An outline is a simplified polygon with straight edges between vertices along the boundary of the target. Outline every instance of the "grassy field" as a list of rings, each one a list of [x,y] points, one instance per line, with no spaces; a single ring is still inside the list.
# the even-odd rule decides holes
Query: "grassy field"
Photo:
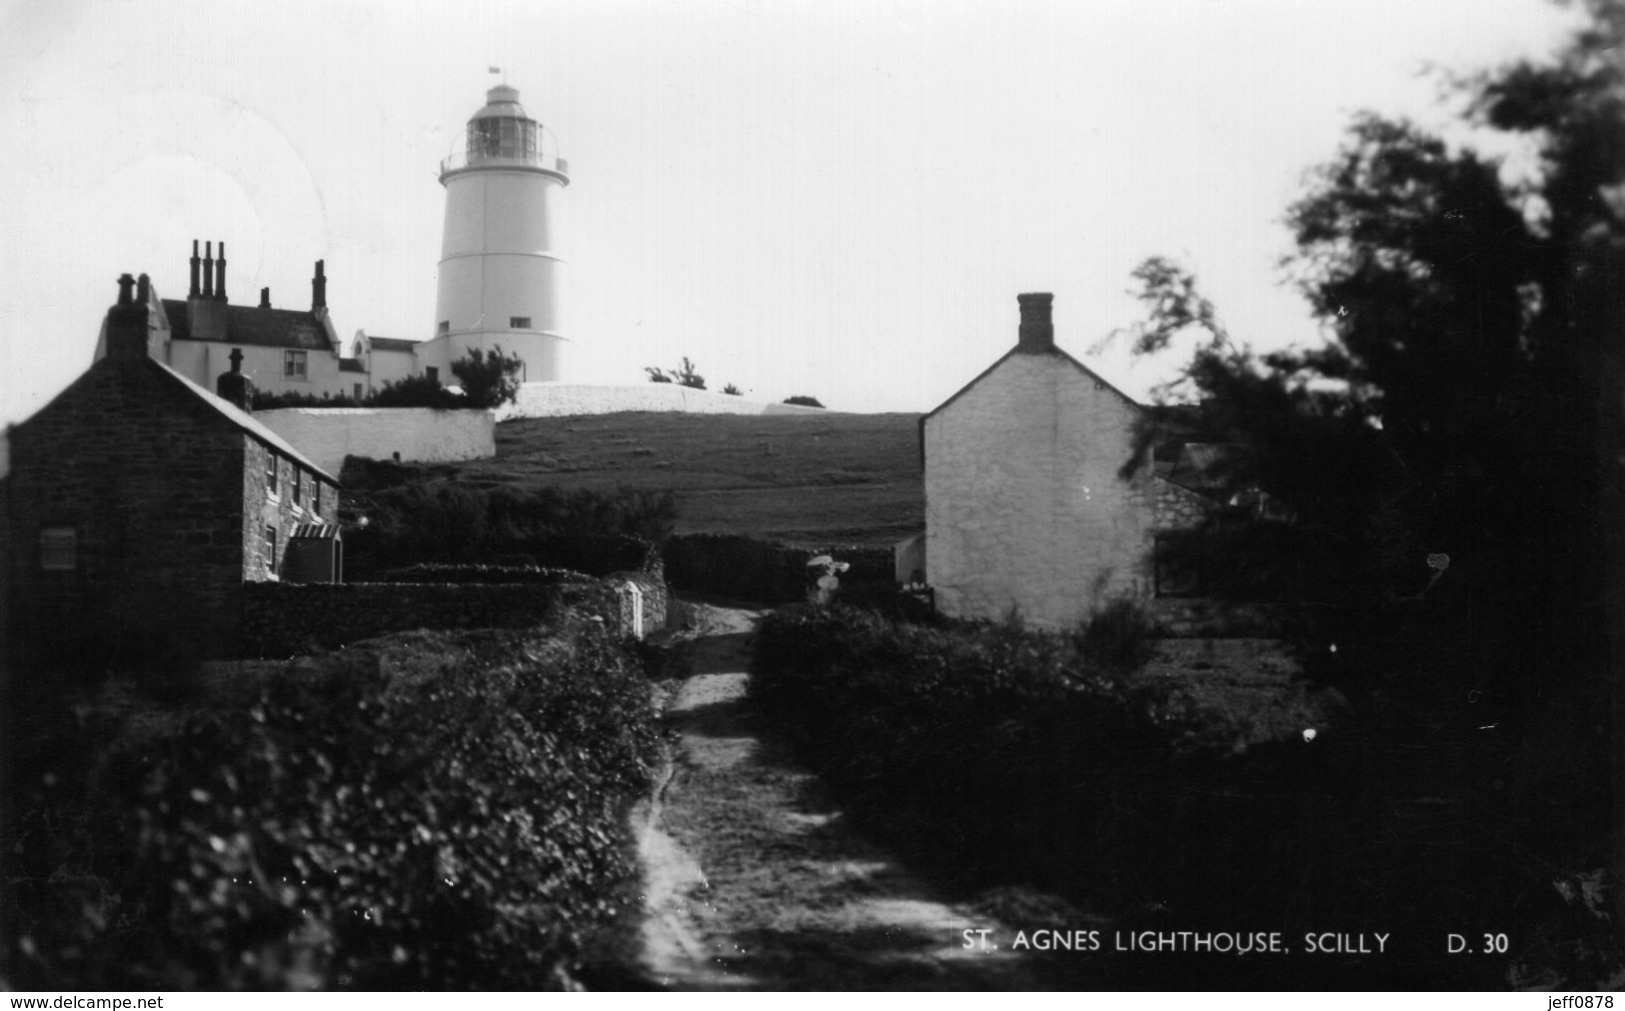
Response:
[[[679,500],[678,532],[731,532],[801,543],[889,544],[922,530],[924,505],[917,414],[849,414],[765,416],[622,413],[605,415],[513,420],[497,425],[497,458],[452,466],[459,479],[480,487],[502,484],[603,490],[621,487],[675,490]]]

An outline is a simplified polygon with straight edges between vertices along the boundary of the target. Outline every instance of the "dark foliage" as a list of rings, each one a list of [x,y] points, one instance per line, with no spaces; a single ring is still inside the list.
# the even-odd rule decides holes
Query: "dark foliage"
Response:
[[[790,405],[795,405],[824,409],[824,405],[815,398],[810,396],[797,395],[785,399],[782,403]]]
[[[255,411],[289,408],[349,408],[369,406],[369,398],[357,399],[347,395],[327,396],[290,392],[274,393],[257,387],[253,389],[252,406]]]
[[[1288,217],[1300,251],[1287,262],[1329,339],[1323,347],[1259,357],[1233,347],[1189,276],[1158,263],[1136,274],[1151,317],[1145,335],[1197,326],[1215,335],[1184,374],[1203,405],[1158,411],[1143,439],[1221,443],[1230,450],[1223,479],[1270,504],[1249,516],[1223,512],[1190,545],[1202,570],[1239,573],[1251,564],[1319,617],[1304,630],[1335,677],[1358,692],[1369,711],[1406,714],[1380,726],[1385,745],[1432,757],[1386,768],[1382,786],[1397,798],[1427,795],[1492,810],[1531,908],[1560,881],[1609,865],[1607,810],[1625,811],[1608,793],[1610,680],[1618,680],[1624,625],[1606,609],[1625,584],[1625,472],[1617,455],[1625,440],[1625,284],[1625,66],[1618,61],[1625,13],[1616,3],[1586,3],[1592,22],[1555,61],[1508,68],[1456,81],[1472,125],[1522,134],[1540,157],[1530,177],[1509,185],[1496,160],[1400,121],[1363,113]],[[1225,594],[1257,585],[1243,579],[1210,589]]]
[[[960,887],[1033,884],[1134,928],[1201,929],[1237,923],[1268,924],[1292,937],[1328,924],[1393,923],[1424,932],[1452,921],[1505,922],[1508,873],[1495,821],[1472,806],[1402,807],[1373,787],[1401,757],[1359,725],[1328,724],[1321,695],[1299,694],[1305,720],[1318,713],[1317,741],[1260,739],[1254,729],[1283,698],[1244,703],[1211,688],[1194,691],[1179,679],[1109,671],[1088,658],[1089,643],[1131,642],[1140,628],[1121,613],[1102,615],[1108,628],[1072,636],[1024,632],[1018,624],[928,627],[890,621],[868,611],[800,605],[766,618],[756,639],[751,697],[769,722],[839,795],[849,817]],[[1343,985],[1492,985],[1505,965],[1361,961]],[[1212,985],[1214,964],[1159,961],[1153,972]],[[1328,980],[1327,965],[1276,968],[1282,985]],[[1129,959],[1119,983],[1151,983]]]
[[[366,399],[365,406],[402,408],[407,407],[424,407],[436,409],[462,409],[476,406],[463,396],[443,387],[435,377],[424,374],[411,376],[386,384]]]
[[[359,399],[343,394],[336,396],[295,393],[274,393],[255,388],[251,405],[256,410],[308,407],[327,408],[367,407],[401,408],[424,407],[436,409],[490,409],[511,401],[517,396],[522,360],[516,355],[504,355],[500,346],[495,346],[489,352],[476,348],[450,365],[450,370],[460,381],[463,393],[456,393],[442,386],[437,379],[426,374],[411,376],[389,383]]]
[[[27,988],[312,988],[361,989],[556,988],[570,984],[597,932],[624,924],[636,875],[623,825],[628,805],[644,790],[657,744],[644,682],[634,662],[590,622],[571,619],[545,633],[402,634],[293,664],[249,705],[196,712],[182,722],[138,723],[103,701],[29,733],[19,756],[21,861],[8,865],[21,942],[11,982]]]
[[[721,392],[726,395],[739,396],[743,396],[743,391],[739,389],[736,385],[729,383],[723,388]]]
[[[499,345],[487,352],[479,348],[470,348],[466,356],[452,363],[449,370],[458,378],[468,405],[478,408],[494,408],[514,400],[518,392],[523,361],[518,355],[505,355]]]
[[[421,563],[383,573],[379,581],[397,583],[414,583],[497,584],[513,583],[552,585],[590,581],[591,576],[564,568],[545,568],[533,565],[493,564]]]
[[[669,534],[676,521],[676,497],[669,491],[624,489],[611,493],[588,490],[469,486],[407,469],[375,466],[350,472],[366,484],[349,485],[351,513],[368,518],[365,527],[357,525],[346,533],[346,567],[352,578],[371,578],[390,570],[419,563],[500,564],[521,556],[527,563],[574,570],[597,576],[644,568],[657,543]]]
[[[679,367],[668,371],[655,367],[645,367],[645,371],[649,376],[651,383],[673,383],[683,386],[702,390],[706,389],[706,382],[703,376],[698,373],[695,365],[685,355]]]

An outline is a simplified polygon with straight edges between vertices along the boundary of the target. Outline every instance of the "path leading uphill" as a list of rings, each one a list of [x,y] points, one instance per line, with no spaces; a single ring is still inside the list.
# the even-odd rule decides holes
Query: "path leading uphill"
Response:
[[[693,674],[676,689],[665,714],[676,740],[653,799],[638,812],[639,848],[645,871],[644,968],[656,985],[670,989],[1044,989],[1053,985],[1022,952],[966,950],[963,931],[989,927],[1011,936],[984,911],[947,903],[880,849],[856,836],[821,793],[817,779],[758,738],[745,708],[747,644],[758,612],[696,605],[701,633],[692,645]]]

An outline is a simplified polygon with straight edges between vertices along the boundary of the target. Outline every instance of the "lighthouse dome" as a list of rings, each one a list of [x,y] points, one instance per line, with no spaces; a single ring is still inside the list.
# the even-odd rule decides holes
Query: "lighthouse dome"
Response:
[[[518,90],[508,85],[498,85],[488,91],[485,105],[471,117],[470,122],[488,118],[500,118],[530,119],[520,104]]]

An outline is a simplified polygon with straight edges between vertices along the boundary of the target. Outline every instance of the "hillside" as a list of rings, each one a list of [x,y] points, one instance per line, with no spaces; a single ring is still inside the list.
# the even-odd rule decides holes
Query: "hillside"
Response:
[[[623,413],[617,414],[513,420],[497,425],[497,458],[451,466],[460,479],[479,486],[506,484],[604,490],[622,486],[676,491],[681,512],[676,532],[735,532],[802,543],[889,544],[922,530],[924,505],[917,414],[845,414],[776,416]]]

